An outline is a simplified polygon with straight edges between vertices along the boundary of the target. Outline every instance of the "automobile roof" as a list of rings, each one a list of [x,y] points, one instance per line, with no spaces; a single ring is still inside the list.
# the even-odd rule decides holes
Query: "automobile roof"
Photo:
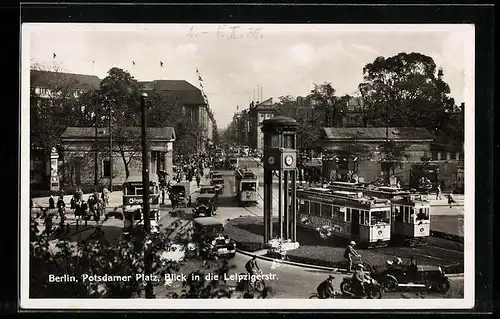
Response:
[[[211,217],[198,217],[193,220],[193,222],[198,224],[202,226],[221,226],[223,225],[222,222],[215,218]]]

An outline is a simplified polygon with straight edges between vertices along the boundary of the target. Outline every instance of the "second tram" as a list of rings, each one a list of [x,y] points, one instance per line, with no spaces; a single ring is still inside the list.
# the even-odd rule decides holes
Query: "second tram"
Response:
[[[403,243],[409,246],[421,245],[428,242],[430,234],[430,204],[425,195],[413,194],[408,191],[393,187],[380,187],[372,188],[366,187],[364,188],[358,185],[347,185],[334,183],[328,187],[332,190],[349,189],[363,192],[366,196],[386,199],[391,200],[391,237],[393,242]]]
[[[302,224],[307,227],[316,229],[324,227],[328,227],[331,231],[332,235],[359,242],[361,246],[373,247],[374,246],[387,246],[391,239],[391,205],[389,200],[384,199],[368,198],[360,192],[334,191],[324,188],[308,188],[297,190],[298,211],[298,217]]]
[[[246,206],[257,205],[258,201],[258,178],[256,174],[250,170],[246,169],[237,169],[235,172],[235,180],[236,194],[238,201],[241,206]]]

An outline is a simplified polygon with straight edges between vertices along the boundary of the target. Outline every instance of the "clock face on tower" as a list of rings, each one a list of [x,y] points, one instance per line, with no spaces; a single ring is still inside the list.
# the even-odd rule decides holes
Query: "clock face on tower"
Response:
[[[287,166],[291,166],[293,163],[293,157],[291,156],[286,156],[285,159],[285,163]]]
[[[271,165],[273,165],[275,162],[275,158],[272,156],[271,155],[268,159],[268,163]]]

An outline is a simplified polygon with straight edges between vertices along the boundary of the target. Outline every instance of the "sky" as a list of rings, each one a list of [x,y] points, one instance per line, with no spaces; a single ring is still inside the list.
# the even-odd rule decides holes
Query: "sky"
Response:
[[[469,25],[284,25],[165,24],[161,25],[117,24],[25,24],[23,28],[23,39],[22,52],[31,63],[39,63],[50,69],[55,65],[64,72],[90,74],[104,78],[111,67],[125,68],[139,81],[164,79],[185,80],[198,87],[200,82],[196,73],[197,67],[203,80],[202,84],[220,129],[229,124],[239,104],[239,110],[247,108],[255,93],[255,100],[259,100],[259,90],[265,100],[271,97],[275,100],[282,95],[306,96],[315,84],[330,82],[339,94],[355,94],[359,83],[363,81],[362,68],[379,56],[389,57],[402,52],[418,52],[432,57],[438,66],[443,68],[445,80],[451,88],[451,95],[458,104],[467,100],[467,87],[471,87],[473,79],[474,28]]]

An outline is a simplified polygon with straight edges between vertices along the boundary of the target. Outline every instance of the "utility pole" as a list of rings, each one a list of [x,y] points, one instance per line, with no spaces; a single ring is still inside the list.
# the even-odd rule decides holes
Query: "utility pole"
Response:
[[[151,247],[151,243],[149,239],[150,229],[150,206],[149,199],[150,201],[149,176],[149,152],[147,132],[147,108],[146,104],[147,100],[147,93],[141,93],[141,114],[142,148],[142,168],[143,190],[143,217],[146,234],[146,238],[144,250],[145,277],[149,279],[146,281],[145,294],[147,299],[154,299],[153,288],[150,280],[152,271]]]
[[[113,150],[112,130],[112,106],[113,105],[109,104],[109,181],[110,179],[109,191],[112,192],[113,190],[113,158],[112,153],[113,155],[112,148]]]
[[[98,97],[96,97],[95,110],[94,114],[95,120],[94,119],[95,133],[95,141],[94,146],[95,150],[94,155],[94,185],[98,185],[98,112]]]

